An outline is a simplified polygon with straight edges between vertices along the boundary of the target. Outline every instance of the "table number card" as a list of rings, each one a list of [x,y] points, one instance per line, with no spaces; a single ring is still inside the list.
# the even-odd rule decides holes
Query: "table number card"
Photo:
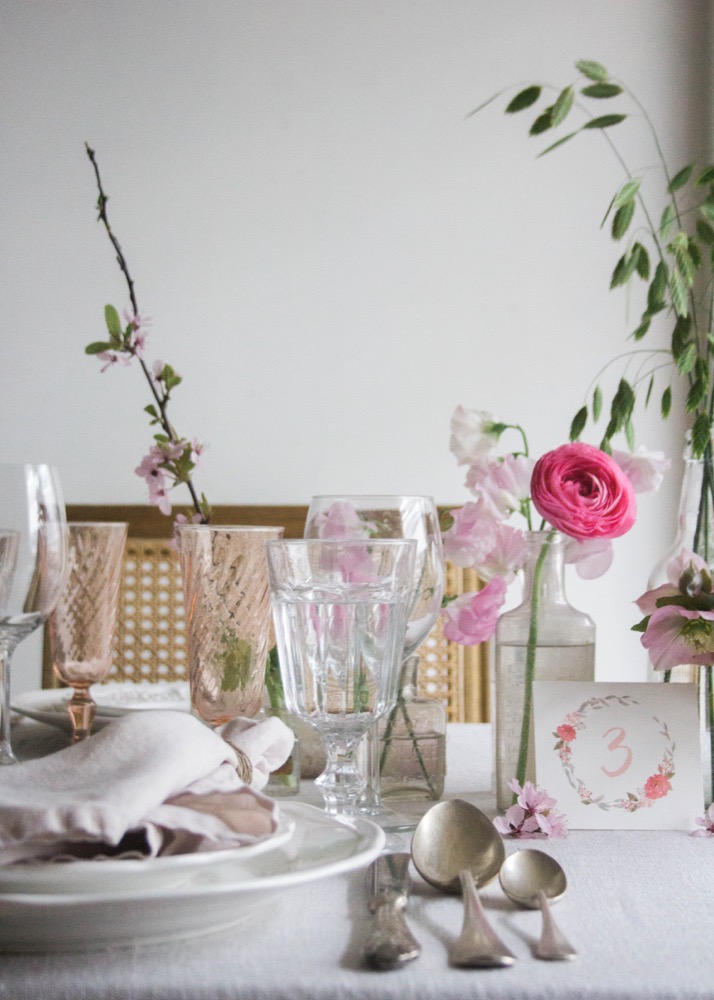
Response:
[[[556,799],[558,810],[565,814],[570,829],[695,829],[695,819],[703,814],[703,791],[696,686],[690,684],[582,682],[534,682],[534,722],[537,783]]]

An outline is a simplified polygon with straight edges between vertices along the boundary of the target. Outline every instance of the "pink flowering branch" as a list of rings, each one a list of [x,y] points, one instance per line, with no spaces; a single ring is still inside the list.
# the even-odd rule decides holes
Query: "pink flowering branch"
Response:
[[[183,482],[189,491],[194,512],[193,520],[205,523],[209,520],[210,508],[205,495],[198,496],[191,476],[204,449],[199,443],[180,437],[169,419],[168,406],[172,391],[182,380],[171,366],[157,361],[150,372],[143,356],[146,342],[145,322],[140,315],[133,281],[122,248],[109,222],[106,207],[108,198],[104,191],[94,150],[85,144],[87,154],[93,167],[99,194],[97,199],[98,219],[102,222],[115,252],[117,261],[126,281],[131,305],[131,313],[125,315],[126,326],[122,326],[117,310],[111,305],[105,306],[105,318],[109,339],[91,343],[85,349],[85,353],[96,356],[103,362],[102,373],[115,364],[129,365],[135,357],[149,386],[154,402],[144,408],[151,418],[151,425],[161,428],[154,436],[155,443],[135,471],[146,480],[149,490],[149,501],[168,516],[171,512],[169,490]]]
[[[493,822],[498,832],[504,837],[523,838],[550,837],[563,837],[567,835],[566,817],[556,810],[556,800],[549,796],[545,790],[527,781],[522,784],[514,778],[508,785],[514,794],[514,804],[508,808],[503,817],[496,817]]]

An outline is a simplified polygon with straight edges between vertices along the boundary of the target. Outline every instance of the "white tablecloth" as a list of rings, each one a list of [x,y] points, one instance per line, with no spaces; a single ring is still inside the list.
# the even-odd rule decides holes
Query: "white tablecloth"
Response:
[[[689,1000],[714,997],[714,838],[694,838],[683,832],[607,832],[573,831],[564,839],[533,844],[557,856],[567,871],[570,891],[554,910],[557,921],[580,954],[574,962],[546,963],[532,958],[532,946],[541,926],[538,912],[516,910],[505,898],[496,882],[482,892],[489,917],[519,959],[511,969],[463,970],[449,968],[446,948],[461,929],[461,900],[441,896],[417,878],[408,911],[410,926],[424,948],[421,957],[399,971],[377,972],[363,968],[361,950],[369,922],[363,871],[290,889],[281,900],[257,912],[249,923],[221,933],[163,945],[82,953],[0,957],[0,996],[5,1000],[333,1000],[476,1000],[480,999],[529,1000]],[[488,726],[456,725],[449,727],[447,795],[464,797],[494,814],[490,786],[490,739]]]

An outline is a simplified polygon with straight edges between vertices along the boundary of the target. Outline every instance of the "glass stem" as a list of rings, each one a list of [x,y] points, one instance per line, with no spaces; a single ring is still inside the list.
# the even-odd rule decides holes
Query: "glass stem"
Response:
[[[0,765],[17,763],[17,759],[12,749],[11,740],[10,695],[10,663],[13,649],[0,648]]]

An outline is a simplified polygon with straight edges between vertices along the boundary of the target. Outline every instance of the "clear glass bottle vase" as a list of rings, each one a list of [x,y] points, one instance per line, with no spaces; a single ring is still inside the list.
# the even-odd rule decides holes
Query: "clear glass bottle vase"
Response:
[[[512,804],[513,794],[507,784],[513,779],[534,781],[534,742],[532,713],[532,686],[534,681],[593,681],[595,671],[595,625],[590,617],[572,607],[567,601],[564,584],[564,537],[555,531],[527,532],[522,600],[520,605],[500,616],[495,637],[495,666],[492,684],[492,716],[494,731],[495,784],[498,809],[503,810]]]
[[[685,548],[702,557],[714,573],[714,480],[711,446],[703,457],[693,457],[688,441],[683,458],[684,467],[677,519],[677,528],[674,541],[654,565],[648,581],[648,591],[669,582],[669,563]],[[700,743],[705,807],[714,800],[714,667],[691,664],[680,664],[667,671],[654,670],[649,663],[649,679],[655,681],[696,684],[700,723]]]
[[[378,721],[380,790],[381,798],[389,803],[399,801],[431,801],[440,799],[444,792],[445,771],[446,709],[440,701],[417,695],[417,679],[419,656],[408,657],[402,668],[402,677],[397,704],[388,715]]]

